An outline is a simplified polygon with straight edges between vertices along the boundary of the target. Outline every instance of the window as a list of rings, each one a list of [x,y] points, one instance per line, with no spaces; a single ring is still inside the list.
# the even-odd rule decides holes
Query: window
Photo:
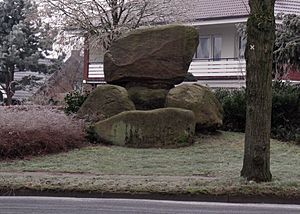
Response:
[[[220,60],[221,58],[222,42],[222,38],[218,36],[214,36],[216,37],[213,37],[213,59],[216,60]]]
[[[197,51],[194,57],[194,58],[201,59],[209,59],[213,58],[213,60],[219,60],[221,59],[222,45],[222,37],[220,36],[203,36],[199,38],[199,45],[197,49]]]
[[[245,57],[246,42],[247,42],[246,38],[240,37],[239,38],[239,58],[240,58],[244,59]]]
[[[210,53],[211,49],[210,45],[211,41],[210,43],[210,37],[200,37],[199,40],[199,45],[197,51],[197,57],[195,58],[205,59],[209,59],[211,54]]]
[[[105,52],[101,46],[99,45],[91,45],[89,48],[89,62],[92,63],[103,63],[104,59],[104,52]]]

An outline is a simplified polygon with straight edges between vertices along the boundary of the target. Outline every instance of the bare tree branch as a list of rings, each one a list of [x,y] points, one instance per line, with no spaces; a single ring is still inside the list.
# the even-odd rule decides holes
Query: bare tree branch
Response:
[[[183,10],[179,10],[176,6],[180,0],[41,0],[47,5],[50,10],[52,15],[55,14],[61,17],[62,23],[59,24],[66,29],[76,29],[84,31],[85,35],[92,39],[94,42],[101,43],[104,48],[109,48],[111,42],[120,37],[123,33],[139,27],[142,25],[144,26],[183,20],[185,11],[183,9],[185,7],[179,7]]]

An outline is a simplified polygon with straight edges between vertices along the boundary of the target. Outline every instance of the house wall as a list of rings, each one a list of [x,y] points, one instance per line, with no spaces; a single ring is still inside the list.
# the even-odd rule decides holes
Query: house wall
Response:
[[[222,25],[217,24],[219,25],[199,26],[196,27],[199,29],[200,38],[202,36],[209,36],[214,35],[223,37],[222,38],[222,48],[221,57],[224,58],[234,58],[238,56],[238,39],[237,32],[235,24],[220,24]]]
[[[104,57],[104,51],[102,47],[96,46],[90,46],[89,49],[89,62],[92,63],[103,63]]]

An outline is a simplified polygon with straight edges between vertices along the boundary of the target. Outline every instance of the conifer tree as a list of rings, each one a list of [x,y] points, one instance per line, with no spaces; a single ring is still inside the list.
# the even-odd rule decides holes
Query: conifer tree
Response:
[[[9,105],[12,103],[12,97],[14,93],[14,74],[16,70],[34,69],[38,69],[38,60],[44,57],[42,53],[50,47],[44,40],[45,32],[41,31],[41,27],[40,22],[37,17],[32,16],[36,10],[36,5],[32,4],[29,0],[4,0],[0,2],[0,74],[1,78],[0,78],[7,95],[7,100],[6,104]]]

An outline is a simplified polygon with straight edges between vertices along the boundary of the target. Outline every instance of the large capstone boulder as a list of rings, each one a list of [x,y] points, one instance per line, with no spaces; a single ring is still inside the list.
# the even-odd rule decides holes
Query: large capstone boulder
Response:
[[[129,96],[130,98],[133,102],[134,103],[137,110],[150,110],[154,109],[163,108],[165,104],[167,93],[168,95],[169,90],[163,89],[154,89],[143,87],[132,87],[128,89]]]
[[[195,119],[193,111],[175,108],[164,108],[148,111],[130,111],[121,113],[103,121],[101,121],[95,124],[93,129],[99,141],[109,143],[115,145],[132,147],[143,148],[159,147],[160,148],[172,148],[190,145],[192,143],[195,129]]]
[[[131,84],[135,82],[139,84],[143,83],[148,84],[155,84],[159,86],[159,88],[170,88],[175,84],[179,84],[184,80],[195,52],[198,45],[198,31],[193,27],[177,25],[168,25],[170,26],[155,27],[143,29],[140,29],[130,33],[114,42],[104,57],[104,70],[106,82],[123,86],[130,82]]]
[[[215,130],[221,126],[223,122],[223,109],[220,103],[209,88],[196,84],[183,84],[170,90],[167,96],[166,101],[166,107],[171,107],[182,108],[190,110],[194,112],[196,120],[196,130]]]
[[[77,114],[80,118],[85,118],[93,122],[105,119],[125,111],[135,110],[135,107],[132,101],[130,100],[126,89],[122,87],[113,85],[101,85],[96,88],[88,97],[79,110]]]

